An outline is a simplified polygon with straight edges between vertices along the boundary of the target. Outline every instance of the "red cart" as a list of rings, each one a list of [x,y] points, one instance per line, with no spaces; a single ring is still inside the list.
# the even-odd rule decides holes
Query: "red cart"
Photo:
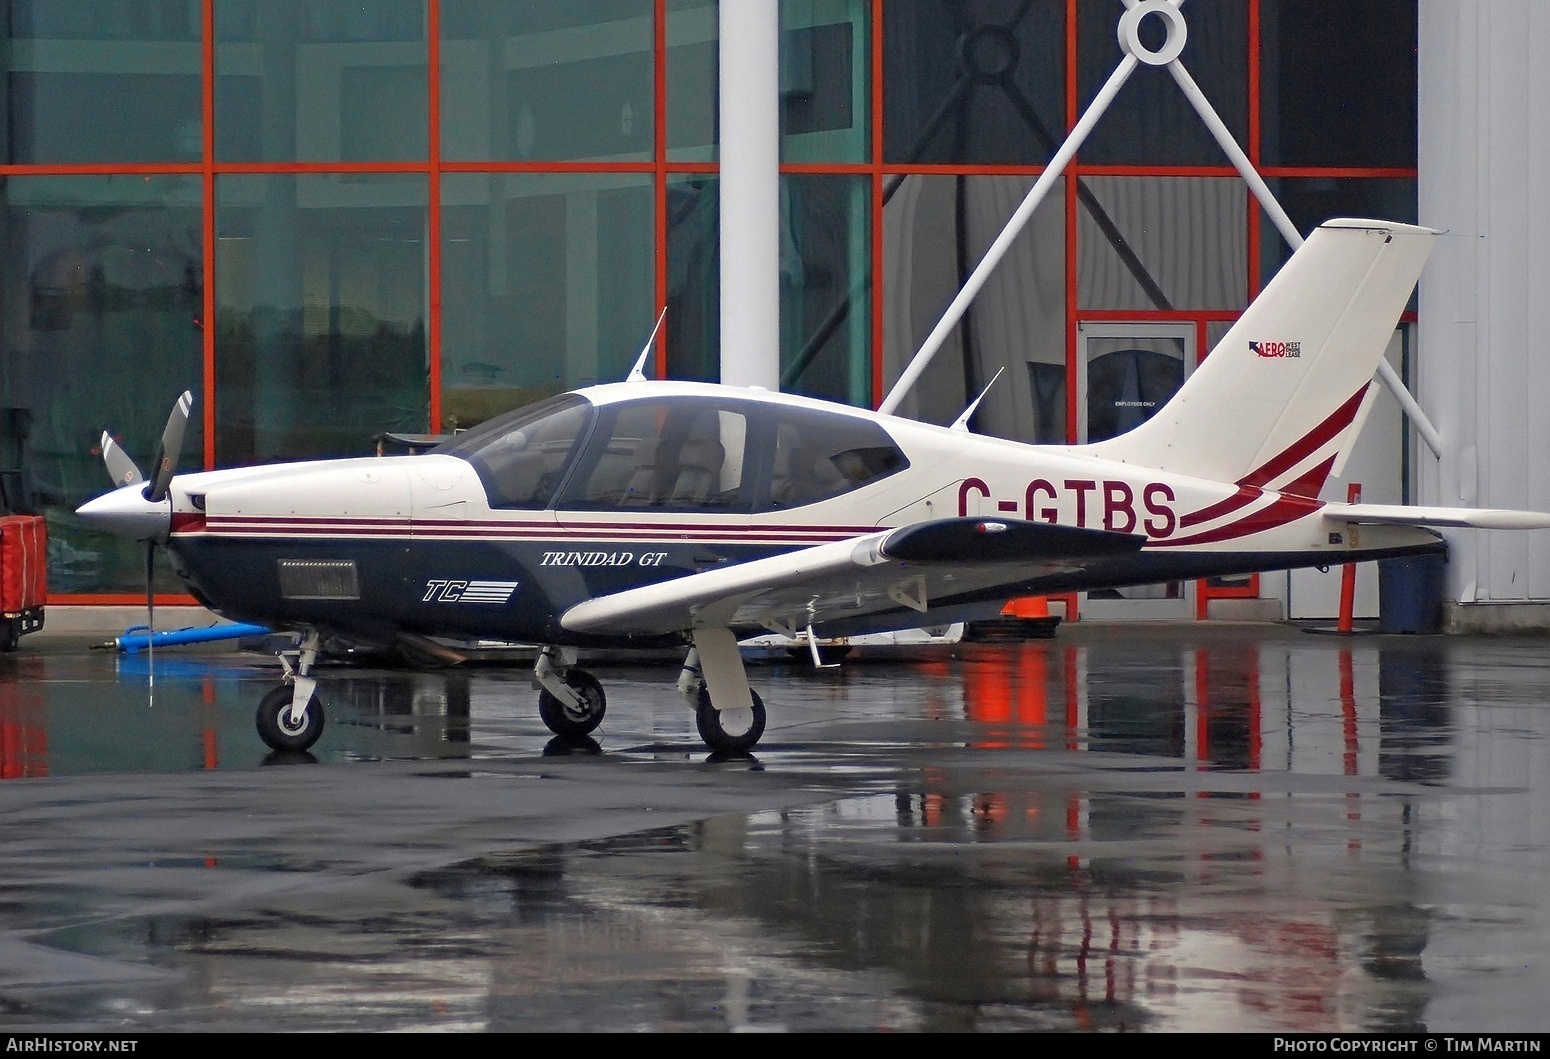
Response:
[[[46,563],[47,535],[44,519],[41,515],[0,515],[0,651],[15,651],[22,635],[42,629],[47,591]]]

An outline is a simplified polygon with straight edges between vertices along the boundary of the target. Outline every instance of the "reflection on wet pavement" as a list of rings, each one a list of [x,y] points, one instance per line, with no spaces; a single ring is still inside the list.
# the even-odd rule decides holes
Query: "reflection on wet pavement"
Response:
[[[752,675],[771,711],[766,739],[751,759],[707,760],[668,667],[617,663],[594,668],[609,691],[610,713],[591,745],[568,747],[542,728],[525,668],[479,666],[429,673],[341,666],[324,679],[331,726],[309,756],[266,759],[251,714],[273,675],[260,657],[229,653],[158,659],[153,702],[138,660],[63,652],[0,658],[0,776],[0,904],[0,1009],[9,1028],[145,1029],[832,1030],[1542,1030],[1550,979],[1550,715],[1540,641],[1118,630],[850,661],[838,672],[759,663]]]

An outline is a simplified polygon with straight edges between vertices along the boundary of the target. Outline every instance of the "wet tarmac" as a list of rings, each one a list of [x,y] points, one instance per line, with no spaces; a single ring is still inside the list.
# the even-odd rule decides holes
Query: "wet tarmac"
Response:
[[[770,719],[756,756],[718,760],[706,755],[669,665],[636,658],[598,661],[610,711],[593,744],[567,747],[541,726],[525,665],[482,664],[428,672],[337,662],[322,673],[330,727],[309,755],[269,755],[251,721],[277,670],[273,659],[219,645],[157,650],[152,684],[147,656],[88,649],[103,638],[36,634],[0,664],[0,1029],[12,1032],[290,1031],[1086,1031],[1545,1032],[1550,1018],[1550,640],[1319,634],[1282,626],[1072,625],[1050,639],[920,649],[916,657],[861,655],[830,671],[772,657],[750,667]]]

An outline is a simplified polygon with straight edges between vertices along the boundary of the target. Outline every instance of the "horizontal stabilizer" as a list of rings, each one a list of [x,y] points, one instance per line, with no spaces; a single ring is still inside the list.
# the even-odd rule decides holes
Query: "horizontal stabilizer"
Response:
[[[1420,507],[1405,505],[1346,505],[1332,504],[1325,510],[1325,517],[1351,523],[1503,529],[1550,529],[1550,513],[1505,509],[1482,509],[1439,507]]]

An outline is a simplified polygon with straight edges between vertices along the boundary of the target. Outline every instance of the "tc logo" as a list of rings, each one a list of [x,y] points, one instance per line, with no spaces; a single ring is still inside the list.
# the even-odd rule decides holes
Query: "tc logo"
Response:
[[[519,583],[511,581],[495,581],[436,579],[427,582],[422,602],[433,603],[500,604],[508,602]]]

